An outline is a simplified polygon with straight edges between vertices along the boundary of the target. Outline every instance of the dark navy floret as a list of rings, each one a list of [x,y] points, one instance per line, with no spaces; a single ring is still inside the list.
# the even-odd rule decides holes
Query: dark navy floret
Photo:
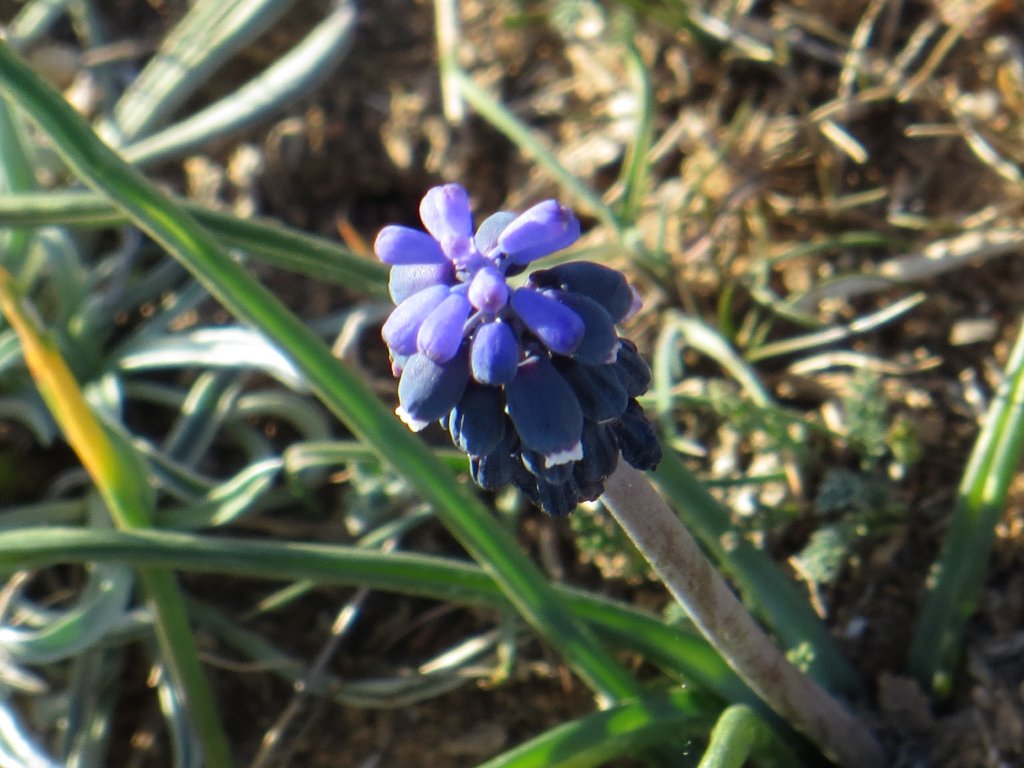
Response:
[[[614,322],[618,323],[625,319],[633,307],[635,300],[634,294],[623,274],[608,267],[593,262],[582,261],[566,263],[549,269],[534,272],[530,279],[540,287],[555,287],[566,291],[583,295],[600,304],[608,313]]]
[[[643,470],[655,469],[661,459],[661,448],[653,427],[636,401],[632,400],[622,418],[612,426],[621,451],[622,457],[635,468]]]
[[[454,445],[468,454],[476,456],[484,456],[497,448],[505,434],[507,420],[504,411],[504,396],[500,388],[470,383],[458,402],[448,415],[447,426]]]
[[[417,354],[410,357],[403,368],[398,389],[400,405],[399,414],[409,427],[417,431],[431,422],[439,420],[458,404],[469,379],[465,351],[443,364],[439,364],[424,355]]]
[[[477,485],[486,490],[497,490],[512,482],[516,471],[516,466],[520,462],[514,454],[517,449],[518,440],[511,424],[506,420],[503,436],[496,447],[484,456],[471,455],[470,469],[472,478]]]
[[[551,465],[547,464],[544,457],[534,451],[524,448],[521,452],[522,463],[535,477],[550,483],[562,483],[572,477],[574,464],[579,462],[568,462]]]
[[[611,427],[588,421],[584,425],[582,439],[584,459],[574,466],[574,476],[580,486],[600,485],[616,468],[619,455],[619,444]]]
[[[628,395],[611,365],[586,365],[569,358],[556,358],[553,362],[558,371],[572,388],[587,419],[597,422],[608,422],[619,418],[625,410],[628,402]]]
[[[520,457],[518,455],[512,465],[512,484],[528,497],[535,504],[542,507],[547,513],[552,514],[551,510],[547,509],[542,506],[538,488],[538,479],[523,464]]]
[[[571,354],[574,359],[589,365],[603,365],[615,362],[620,343],[611,317],[600,304],[581,294],[559,291],[553,295],[559,303],[567,307],[583,321],[584,332],[579,342]]]
[[[571,477],[562,482],[554,483],[539,478],[537,482],[537,493],[541,508],[554,516],[566,516],[574,510],[580,501],[579,488]]]
[[[517,374],[505,387],[508,413],[524,446],[542,455],[548,466],[578,460],[582,457],[581,437],[583,422],[583,415],[578,400],[570,387],[555,369],[547,356],[533,356],[520,364]]]
[[[651,469],[661,456],[657,438],[634,398],[647,390],[652,375],[631,341],[620,339],[614,326],[640,307],[637,295],[618,271],[590,262],[569,263],[530,274],[525,285],[511,286],[507,279],[529,268],[532,261],[572,245],[580,235],[579,222],[569,209],[554,200],[543,201],[520,215],[502,211],[487,218],[474,234],[468,195],[462,186],[450,184],[428,190],[419,209],[426,232],[399,226],[384,227],[374,245],[379,259],[392,266],[388,289],[397,306],[382,328],[399,384],[399,416],[414,430],[439,420],[458,447],[469,455],[472,480],[490,491],[512,483],[547,513],[568,515],[580,501],[597,499],[621,455],[632,465]]]
[[[635,398],[646,392],[651,383],[652,377],[650,369],[644,360],[640,357],[636,345],[628,339],[622,339],[614,367],[615,372],[630,398]]]

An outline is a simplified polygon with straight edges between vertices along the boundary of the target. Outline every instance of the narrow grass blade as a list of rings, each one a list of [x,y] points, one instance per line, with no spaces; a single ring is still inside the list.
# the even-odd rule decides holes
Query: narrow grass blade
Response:
[[[73,525],[81,522],[86,518],[88,503],[87,499],[81,498],[75,500],[59,501],[47,501],[7,507],[0,513],[0,531],[13,528],[56,525]]]
[[[67,322],[89,299],[90,277],[81,260],[78,248],[69,231],[62,228],[49,227],[36,231],[17,278],[19,284],[27,292],[39,289],[41,283],[46,282],[46,288],[54,294],[56,315],[54,322],[60,327],[67,328]],[[106,318],[106,327],[110,326],[110,319]]]
[[[19,364],[21,360],[21,350],[17,336],[11,329],[0,332],[0,373],[5,373],[15,366]]]
[[[617,757],[636,756],[643,748],[659,744],[679,743],[682,752],[686,741],[706,732],[715,718],[713,704],[688,691],[673,691],[630,702],[556,727],[512,750],[483,764],[479,768],[588,768],[604,765]]]
[[[459,36],[459,6],[456,0],[434,0],[434,18],[436,34],[438,66],[442,98],[442,106],[445,117],[452,124],[459,124],[465,116],[465,109],[459,91],[458,84],[452,81],[452,72],[457,69],[457,55]]]
[[[237,416],[242,419],[248,418],[269,417],[282,424],[287,424],[293,428],[300,440],[327,440],[330,432],[325,413],[319,404],[288,392],[278,391],[258,391],[245,394],[238,399]]]
[[[598,195],[561,164],[552,150],[524,124],[459,68],[452,65],[449,74],[451,83],[458,85],[460,94],[483,118],[515,144],[524,154],[537,162],[562,186],[573,200],[581,207],[615,231],[620,230],[620,223],[612,210],[602,201]]]
[[[218,238],[222,246],[239,249],[264,263],[345,285],[352,290],[376,297],[387,297],[388,270],[383,264],[362,257],[329,240],[293,230],[274,223],[243,219],[178,200],[177,202]],[[122,225],[129,222],[130,218],[109,201],[90,191],[51,192],[0,196],[0,225],[25,227],[58,224],[65,226],[102,227]]]
[[[123,532],[54,527],[0,531],[0,571],[38,568],[59,563],[104,562],[134,565],[145,564],[189,572],[238,576],[264,580],[360,586],[461,604],[485,606],[499,610],[507,609],[509,601],[493,577],[479,567],[460,560],[400,552],[384,553],[363,547],[255,540],[155,530]],[[729,701],[747,703],[761,713],[768,711],[703,639],[630,606],[580,590],[560,586],[556,590],[566,610],[587,623],[620,648],[642,654],[653,663],[690,680]]]
[[[299,472],[309,469],[346,463],[353,461],[380,461],[380,454],[374,449],[356,441],[323,440],[325,441],[309,441],[291,444],[285,451],[283,455],[288,472]],[[434,452],[453,472],[465,471],[468,465],[466,455],[453,448],[438,448]]]
[[[53,225],[93,227],[108,227],[127,223],[129,219],[111,203],[90,190],[60,191],[56,189],[42,192],[0,195],[0,224],[6,227],[15,226],[31,227]]]
[[[757,61],[767,62],[776,61],[777,53],[759,40],[730,25],[725,21],[702,10],[698,4],[676,0],[653,2],[649,0],[620,0],[621,4],[633,9],[642,18],[649,18],[677,32],[684,30],[710,54],[719,55],[726,50]],[[737,6],[728,6],[734,10]]]
[[[43,664],[71,658],[83,652],[107,635],[123,614],[131,593],[133,580],[131,572],[123,568],[100,565],[89,572],[87,584],[73,606],[67,608],[40,628],[8,625],[0,626],[0,644],[6,656],[16,663]]]
[[[746,352],[747,361],[754,362],[783,355],[788,355],[814,348],[839,342],[858,334],[867,333],[893,321],[905,314],[926,300],[926,293],[920,292],[911,295],[881,309],[863,316],[846,325],[834,326],[807,334],[760,345]]]
[[[459,670],[457,663],[434,665],[431,661],[420,665],[414,674],[400,674],[393,677],[385,677],[342,680],[326,671],[311,675],[307,664],[286,654],[255,632],[245,629],[227,618],[211,607],[193,602],[190,606],[190,612],[215,635],[255,664],[272,671],[292,684],[301,683],[306,693],[326,696],[345,706],[364,708],[386,708],[405,707],[442,694],[487,674],[466,674]],[[458,654],[457,662],[467,661],[491,648],[494,643],[493,639],[473,638],[464,644],[463,649],[469,647],[471,651]]]
[[[236,371],[205,371],[197,376],[186,395],[181,397],[175,422],[162,441],[161,449],[172,459],[194,467],[210,448],[228,417],[233,412],[240,394],[242,375]]]
[[[992,401],[964,472],[942,549],[929,577],[928,592],[911,647],[910,668],[926,687],[942,695],[950,693],[953,670],[959,658],[966,623],[975,608],[991,552],[996,524],[1005,507],[1010,484],[1016,476],[1024,446],[1024,330],[1022,326],[1007,363],[1003,384]]]
[[[688,526],[716,560],[737,582],[743,595],[773,629],[795,662],[821,684],[833,691],[857,691],[861,684],[858,676],[840,652],[828,630],[812,611],[807,601],[790,581],[765,554],[748,543],[733,529],[726,512],[674,454],[667,451],[653,478]]]
[[[64,359],[52,341],[44,336],[36,321],[33,308],[24,301],[7,271],[0,268],[0,310],[17,334],[21,344],[24,360],[41,394],[68,441],[97,485],[115,516],[124,515],[117,520],[125,528],[145,527],[148,523],[145,512],[153,505],[148,489],[137,468],[111,440],[90,408]]]
[[[229,3],[218,0],[202,0],[193,4],[188,13],[163,42],[161,48],[134,81],[116,106],[114,131],[119,142],[133,139],[146,133],[179,106],[203,84],[208,76],[236,52],[263,32],[291,6],[291,0],[239,0]]]
[[[228,96],[197,113],[125,148],[123,154],[129,161],[141,166],[182,156],[211,141],[228,133],[242,129],[288,103],[327,77],[345,57],[349,47],[348,43],[355,26],[356,12],[350,4],[343,4],[330,13],[304,40],[260,75]]]
[[[280,459],[270,458],[248,466],[219,486],[211,490],[201,502],[183,508],[162,510],[158,515],[158,521],[169,527],[185,529],[214,527],[224,525],[237,520],[249,512],[272,487],[282,467]]]
[[[19,336],[26,364],[42,395],[65,435],[99,490],[115,523],[123,529],[147,528],[154,504],[140,462],[129,446],[105,430],[90,408],[66,363],[53,343],[44,337],[8,273],[0,268],[0,310]],[[230,766],[230,754],[208,683],[202,670],[179,590],[171,573],[151,568],[139,568],[139,577],[154,608],[157,633],[167,668],[188,704],[193,726],[201,741],[209,764],[217,768]]]
[[[629,146],[621,177],[623,192],[619,208],[619,218],[625,224],[634,225],[647,192],[647,184],[650,167],[649,155],[653,136],[654,103],[650,78],[640,52],[630,40],[626,45],[625,56],[626,71],[636,103],[637,116],[636,140]]]
[[[13,702],[5,701],[0,703],[0,765],[21,768],[25,767],[34,768],[58,768],[58,764],[49,759],[31,736],[20,725],[19,719],[12,713]]]
[[[197,742],[193,729],[189,727],[187,702],[183,701],[178,690],[162,668],[156,682],[157,696],[164,719],[168,725],[167,738],[171,745],[171,751],[176,757],[175,762],[182,767],[204,764],[204,751],[201,744]],[[152,655],[157,656],[155,648]]]
[[[795,757],[776,740],[771,732],[754,712],[744,705],[733,705],[724,710],[712,730],[707,748],[697,768],[743,768],[749,757],[754,757],[754,763],[762,768],[786,768],[797,764]]]
[[[58,752],[66,768],[97,768],[105,764],[113,712],[117,703],[116,686],[109,683],[115,677],[120,649],[108,647],[93,648],[77,657],[69,666],[67,704],[61,741]]]
[[[49,29],[64,12],[71,0],[32,0],[25,4],[5,30],[5,38],[9,45],[19,50],[23,50],[45,34]]]
[[[259,328],[293,360],[317,395],[356,435],[374,445],[434,509],[447,528],[478,561],[491,572],[518,610],[564,657],[567,663],[606,701],[634,696],[638,686],[630,674],[613,658],[586,626],[567,613],[550,585],[474,493],[457,481],[442,463],[384,407],[360,376],[337,360],[319,338],[225,252],[216,241],[179,206],[118,157],[53,90],[48,87],[9,49],[0,45],[0,90],[17,102],[53,141],[67,163],[83,181],[106,195],[191,272],[236,317]]]
[[[189,332],[156,336],[144,336],[120,350],[115,362],[119,369],[125,371],[203,367],[230,369],[244,367],[263,372],[298,392],[306,389],[303,377],[290,360],[262,335],[251,328],[224,326],[198,329]]]
[[[214,234],[224,246],[243,250],[254,257],[272,265],[334,282],[373,297],[387,298],[388,270],[383,264],[360,256],[332,241],[292,230],[273,223],[248,220],[186,204],[185,209]]]
[[[0,189],[8,193],[32,192],[37,188],[31,156],[21,135],[21,124],[15,111],[6,100],[0,100]],[[16,273],[31,240],[31,231],[26,229],[15,229],[1,235],[0,242],[3,246],[3,263]]]
[[[663,370],[668,370],[675,351],[675,341],[677,337],[681,342],[694,348],[716,361],[737,381],[755,404],[761,407],[770,407],[774,405],[774,400],[755,372],[717,331],[699,318],[686,316],[678,312],[670,312],[664,324],[658,344],[659,354],[658,367]]]

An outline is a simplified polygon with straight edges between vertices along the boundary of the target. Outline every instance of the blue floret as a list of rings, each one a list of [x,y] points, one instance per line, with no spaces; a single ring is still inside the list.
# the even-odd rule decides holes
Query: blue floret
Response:
[[[421,202],[420,213],[426,232],[393,224],[381,230],[374,247],[379,259],[392,267],[389,288],[396,307],[382,329],[396,375],[400,375],[398,415],[414,430],[438,420],[448,429],[455,444],[470,455],[472,477],[481,487],[493,491],[511,482],[549,514],[566,515],[582,500],[597,499],[620,456],[639,469],[652,469],[660,459],[658,439],[635,399],[650,386],[650,372],[632,343],[619,337],[614,326],[639,308],[639,298],[620,272],[592,262],[573,262],[532,273],[525,286],[511,287],[507,281],[533,261],[573,245],[580,235],[579,222],[569,209],[554,200],[543,201],[520,215],[501,211],[487,218],[474,234],[468,195],[460,185],[448,184],[430,189]]]

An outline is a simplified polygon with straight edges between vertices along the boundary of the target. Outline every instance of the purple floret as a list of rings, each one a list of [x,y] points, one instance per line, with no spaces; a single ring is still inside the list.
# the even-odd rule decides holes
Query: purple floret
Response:
[[[394,265],[444,264],[447,259],[438,242],[425,232],[398,225],[390,225],[380,231],[374,245],[375,252],[384,264]]]
[[[450,295],[449,287],[442,285],[434,285],[415,293],[400,304],[392,313],[383,326],[382,336],[394,354],[405,355],[414,354],[417,350],[417,337],[424,322]]]
[[[661,455],[656,437],[635,399],[650,383],[650,373],[633,344],[619,338],[614,325],[639,307],[638,296],[619,272],[592,262],[575,262],[532,273],[525,286],[511,287],[507,281],[533,261],[572,245],[580,236],[580,224],[570,209],[553,200],[542,201],[522,214],[494,213],[474,233],[468,193],[456,183],[430,189],[421,202],[420,215],[426,231],[395,225],[383,228],[374,248],[381,261],[392,266],[388,289],[397,306],[382,328],[396,376],[400,376],[398,415],[414,430],[440,420],[458,446],[470,455],[472,477],[480,486],[492,491],[510,482],[550,514],[567,514],[582,500],[596,499],[620,454],[635,467],[651,469]]]
[[[417,351],[438,363],[445,363],[455,355],[462,343],[462,330],[472,308],[468,299],[463,294],[452,292],[425,319],[419,329],[416,341]]]
[[[499,237],[498,244],[512,263],[522,265],[564,249],[574,243],[580,237],[580,225],[571,210],[554,200],[548,200],[536,205],[512,221]]]

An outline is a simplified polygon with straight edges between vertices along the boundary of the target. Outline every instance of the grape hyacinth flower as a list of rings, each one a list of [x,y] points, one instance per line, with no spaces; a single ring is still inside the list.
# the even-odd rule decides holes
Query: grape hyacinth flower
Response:
[[[414,431],[438,420],[448,431],[455,445],[470,455],[473,480],[491,491],[513,483],[547,513],[568,515],[580,501],[597,499],[620,456],[637,469],[653,469],[661,457],[658,439],[635,399],[649,387],[651,374],[632,342],[619,338],[615,326],[639,308],[639,298],[620,272],[590,261],[571,262],[530,274],[524,286],[511,286],[507,279],[523,272],[531,262],[572,245],[580,237],[580,224],[571,211],[554,199],[541,202],[520,215],[501,211],[487,218],[475,232],[466,189],[454,183],[430,189],[421,202],[420,213],[426,232],[393,224],[382,229],[375,242],[375,253],[390,269],[389,290],[396,307],[381,329],[399,382],[399,417]]]

